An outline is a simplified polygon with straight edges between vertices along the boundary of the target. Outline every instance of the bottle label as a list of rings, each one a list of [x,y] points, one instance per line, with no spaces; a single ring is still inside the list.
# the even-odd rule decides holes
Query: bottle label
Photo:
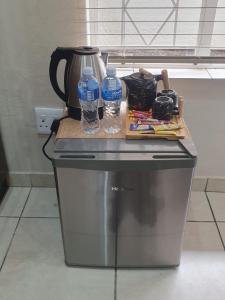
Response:
[[[79,80],[81,81],[78,84],[78,90],[79,98],[84,101],[93,101],[99,99],[99,89],[98,85],[96,81],[83,81]]]
[[[87,99],[88,101],[92,101],[96,99],[95,98],[94,91],[91,91],[87,90]]]
[[[111,90],[116,90],[117,88],[117,81],[114,79],[110,80],[108,82],[108,89]]]

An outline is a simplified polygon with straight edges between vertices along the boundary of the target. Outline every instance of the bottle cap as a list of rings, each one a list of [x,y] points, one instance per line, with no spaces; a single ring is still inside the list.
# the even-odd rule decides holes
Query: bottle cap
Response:
[[[91,67],[85,67],[83,70],[83,75],[88,76],[94,75],[93,74],[93,68]]]
[[[115,76],[116,74],[116,68],[112,67],[108,67],[107,66],[106,71],[107,76]]]

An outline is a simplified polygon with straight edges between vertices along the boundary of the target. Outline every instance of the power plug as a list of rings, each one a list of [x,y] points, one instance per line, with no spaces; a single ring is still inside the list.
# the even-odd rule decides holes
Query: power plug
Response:
[[[48,134],[52,131],[50,130],[53,120],[56,119],[60,119],[63,115],[64,109],[62,108],[58,108],[40,107],[35,107],[35,111],[36,119],[37,130],[39,134]]]

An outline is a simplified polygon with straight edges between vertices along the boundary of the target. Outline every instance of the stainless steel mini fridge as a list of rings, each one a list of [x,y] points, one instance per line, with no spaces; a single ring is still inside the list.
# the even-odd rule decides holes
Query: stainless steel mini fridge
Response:
[[[167,267],[179,265],[180,259],[182,240],[193,171],[196,161],[196,151],[191,139],[179,141],[151,140],[98,139],[60,139],[56,141],[53,162],[57,187],[66,263],[72,266],[126,267]]]

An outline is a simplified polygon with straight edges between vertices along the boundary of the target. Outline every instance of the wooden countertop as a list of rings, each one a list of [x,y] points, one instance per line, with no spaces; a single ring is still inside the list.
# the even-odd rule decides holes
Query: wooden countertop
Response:
[[[101,138],[106,138],[121,139],[121,138],[125,139],[125,134],[126,130],[125,125],[126,127],[126,116],[127,104],[124,100],[121,104],[122,127],[121,131],[116,134],[112,134],[112,135],[106,133],[101,129],[103,120],[100,120],[100,131],[97,133],[93,135],[84,133],[81,128],[81,122],[70,118],[62,120],[60,123],[60,126],[58,132],[56,136],[56,139],[71,138],[87,138],[91,139],[92,138],[96,139]]]
[[[179,119],[179,123],[181,124],[182,128],[178,130],[176,136],[170,135],[145,134],[141,134],[136,132],[129,131],[129,127],[130,121],[127,115],[127,102],[123,101],[121,104],[121,110],[122,126],[121,131],[115,134],[111,134],[105,133],[103,129],[102,130],[104,120],[100,120],[100,131],[95,134],[88,134],[84,133],[81,127],[81,122],[70,118],[63,119],[60,123],[60,127],[56,136],[56,139],[86,139],[84,138],[93,139],[150,139],[154,139],[158,138],[162,139],[173,140],[181,139],[190,137],[190,134],[186,125],[183,119]]]

